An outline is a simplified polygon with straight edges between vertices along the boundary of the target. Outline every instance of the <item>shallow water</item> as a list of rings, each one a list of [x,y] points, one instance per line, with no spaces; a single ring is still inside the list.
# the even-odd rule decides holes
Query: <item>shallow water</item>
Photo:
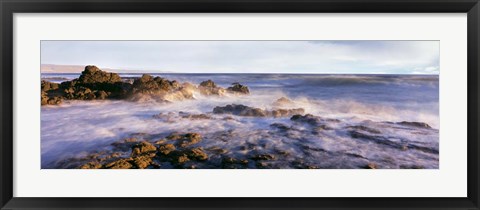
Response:
[[[374,163],[380,168],[438,168],[438,129],[439,125],[438,102],[438,75],[284,75],[272,74],[164,74],[160,76],[196,84],[209,78],[224,88],[235,82],[247,85],[250,89],[251,94],[246,96],[207,97],[194,93],[195,100],[186,100],[165,104],[151,102],[105,101],[68,101],[58,106],[43,106],[41,113],[41,134],[42,168],[56,168],[61,161],[70,157],[80,157],[95,151],[111,150],[111,143],[132,136],[152,141],[163,138],[173,132],[199,132],[203,137],[203,141],[196,145],[205,148],[222,148],[228,151],[225,155],[237,158],[247,158],[254,153],[264,153],[275,154],[280,157],[269,162],[271,168],[295,168],[299,163],[318,168],[361,168],[370,163]],[[272,102],[281,97],[287,97],[295,103],[281,108],[304,108],[306,113],[321,117],[323,129],[308,124],[296,122],[287,118],[228,116],[211,113],[214,107],[230,104],[239,104],[271,110],[277,108]],[[206,113],[211,119],[185,119],[179,111],[194,114]],[[48,80],[58,81],[58,77],[77,78],[77,74],[59,75],[48,74],[41,77]],[[403,121],[428,123],[432,128],[422,128],[399,124]],[[220,161],[221,156],[211,153],[211,162]],[[142,74],[121,74],[122,77],[138,77]],[[371,128],[380,133],[364,132],[363,127]],[[211,168],[211,165],[200,163],[199,167]],[[162,112],[162,117],[152,117]],[[247,168],[255,168],[252,162]],[[365,136],[358,136],[357,132]]]

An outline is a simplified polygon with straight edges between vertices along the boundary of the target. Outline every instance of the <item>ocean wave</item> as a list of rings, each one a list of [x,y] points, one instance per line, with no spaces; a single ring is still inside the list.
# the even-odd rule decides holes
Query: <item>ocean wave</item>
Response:
[[[173,132],[200,132],[205,140],[197,146],[205,148],[219,147],[229,151],[232,158],[244,158],[247,153],[245,146],[268,148],[269,152],[277,151],[287,152],[297,159],[303,159],[306,165],[324,168],[359,168],[373,161],[378,167],[393,168],[405,167],[411,165],[429,168],[438,168],[438,154],[427,153],[417,148],[438,148],[438,131],[434,129],[427,130],[408,127],[394,123],[402,121],[415,121],[426,122],[434,128],[439,117],[432,115],[421,116],[414,111],[400,110],[388,106],[367,104],[345,100],[313,100],[306,98],[291,98],[294,104],[284,105],[288,107],[302,107],[308,113],[327,119],[324,123],[325,129],[319,130],[307,124],[299,124],[287,118],[229,116],[227,120],[225,116],[212,114],[213,107],[231,104],[243,104],[264,109],[276,109],[273,103],[283,93],[262,94],[238,97],[199,97],[194,100],[186,100],[168,104],[152,102],[140,103],[121,101],[71,101],[58,106],[48,106],[42,107],[41,117],[42,121],[42,168],[55,168],[67,158],[80,157],[103,149],[107,150],[112,142],[137,134],[142,134],[159,138],[164,137]],[[353,126],[363,126],[382,131],[382,136],[353,138],[349,128]],[[292,169],[294,160],[290,158],[272,163],[276,167]],[[182,117],[182,113],[207,114],[211,118],[194,120]],[[283,132],[274,126],[276,123],[289,129]],[[160,113],[166,113],[169,118],[153,117]],[[389,144],[377,144],[382,139],[388,139]],[[393,157],[402,157],[397,160],[389,160]],[[347,162],[344,158],[351,158]]]

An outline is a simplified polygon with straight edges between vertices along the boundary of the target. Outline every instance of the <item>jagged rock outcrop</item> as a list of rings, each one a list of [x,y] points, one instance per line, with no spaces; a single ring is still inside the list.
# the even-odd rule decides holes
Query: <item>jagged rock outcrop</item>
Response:
[[[117,73],[111,73],[104,71],[100,70],[97,66],[89,65],[85,67],[84,71],[82,71],[81,75],[78,79],[78,82],[84,84],[108,83],[111,84],[119,82],[123,82],[122,81],[120,77]]]
[[[250,93],[249,88],[245,85],[243,85],[239,83],[232,83],[232,86],[227,88],[227,91],[231,93],[245,94],[249,94]]]
[[[79,78],[57,84],[45,81],[42,81],[41,104],[46,105],[60,104],[64,100],[93,100],[116,99],[129,99],[133,101],[144,101],[169,102],[188,99],[194,99],[194,93],[198,91],[201,95],[215,95],[222,96],[227,93],[236,94],[249,94],[248,87],[235,82],[227,89],[220,87],[211,80],[201,82],[198,87],[189,83],[181,84],[174,80],[168,80],[159,76],[155,77],[148,74],[144,74],[139,78],[133,79],[133,82],[123,82],[119,74],[103,71],[94,65],[88,65],[82,72]]]
[[[285,117],[300,114],[302,114],[306,111],[302,108],[294,109],[284,109],[266,110],[258,108],[235,104],[231,104],[221,107],[223,106],[218,106],[213,109],[213,113],[216,114],[229,114],[241,116],[258,117]]]
[[[227,92],[224,88],[217,86],[212,80],[208,80],[200,83],[200,86],[199,84],[198,89],[201,94],[209,96],[210,95],[217,95],[221,96],[225,94]]]
[[[129,93],[131,88],[131,84],[123,82],[118,74],[104,71],[95,66],[86,66],[79,78],[59,84],[43,81],[42,82],[41,105],[52,104],[59,104],[64,100],[90,100],[99,99],[101,100],[111,98],[118,99],[125,98]]]

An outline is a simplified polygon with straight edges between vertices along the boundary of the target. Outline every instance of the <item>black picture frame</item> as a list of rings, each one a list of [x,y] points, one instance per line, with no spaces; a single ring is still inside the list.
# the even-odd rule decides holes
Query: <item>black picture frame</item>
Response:
[[[1,14],[1,52],[0,61],[2,69],[0,71],[1,85],[1,125],[0,153],[1,157],[0,174],[0,186],[1,190],[0,203],[1,209],[168,209],[354,209],[479,209],[479,155],[480,149],[478,139],[480,130],[478,125],[479,113],[479,62],[480,58],[479,47],[479,35],[480,5],[478,0],[339,0],[335,1],[327,0],[233,0],[227,1],[215,0],[96,0],[0,0]],[[13,183],[15,178],[13,174],[13,111],[15,107],[13,100],[13,13],[86,13],[154,13],[158,12],[167,13],[201,13],[205,12],[218,13],[256,13],[260,12],[271,13],[285,12],[290,13],[450,13],[468,13],[468,150],[468,180],[467,197],[463,198],[279,198],[40,198],[13,197]]]

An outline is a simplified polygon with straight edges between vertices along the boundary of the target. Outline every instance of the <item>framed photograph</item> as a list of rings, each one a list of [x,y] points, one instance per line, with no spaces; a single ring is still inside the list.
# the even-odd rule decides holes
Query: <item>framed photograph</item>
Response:
[[[120,1],[40,1],[2,1],[1,112],[1,209],[278,209],[479,209],[478,85],[479,81],[479,0],[388,1],[246,1]]]

